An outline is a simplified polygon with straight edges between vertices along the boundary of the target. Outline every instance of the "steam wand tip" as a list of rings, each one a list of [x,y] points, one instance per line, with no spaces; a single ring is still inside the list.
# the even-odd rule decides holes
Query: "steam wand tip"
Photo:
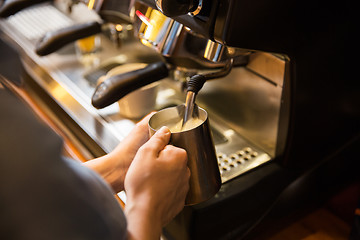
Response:
[[[214,73],[203,74],[199,74],[192,76],[187,84],[187,94],[185,104],[185,111],[183,121],[183,127],[187,122],[187,121],[195,116],[196,118],[196,113],[198,112],[193,110],[195,110],[195,99],[197,94],[201,89],[207,80],[223,77],[227,75],[231,71],[233,64],[233,59],[229,59],[229,60],[225,66],[222,70]]]
[[[196,94],[200,91],[206,81],[209,80],[223,77],[229,74],[232,68],[234,59],[232,58],[228,60],[228,61],[224,68],[217,72],[213,72],[205,74],[200,74],[194,75],[192,76],[187,84],[187,89],[188,93],[190,91],[195,93]]]

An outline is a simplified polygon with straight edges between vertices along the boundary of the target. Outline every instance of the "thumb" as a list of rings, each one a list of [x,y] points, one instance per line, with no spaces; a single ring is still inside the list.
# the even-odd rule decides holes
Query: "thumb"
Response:
[[[168,127],[164,126],[163,126],[151,137],[147,143],[148,144],[152,145],[157,152],[159,152],[164,149],[167,144],[168,144],[170,139],[171,133]]]

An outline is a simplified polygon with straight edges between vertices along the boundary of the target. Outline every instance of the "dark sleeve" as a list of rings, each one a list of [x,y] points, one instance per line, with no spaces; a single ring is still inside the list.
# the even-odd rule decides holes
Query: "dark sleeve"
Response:
[[[2,89],[0,83],[0,239],[98,239],[126,239],[126,220],[121,208],[109,187],[97,174],[74,160],[67,160],[62,158],[62,139],[46,126],[39,121],[28,108],[6,89]]]

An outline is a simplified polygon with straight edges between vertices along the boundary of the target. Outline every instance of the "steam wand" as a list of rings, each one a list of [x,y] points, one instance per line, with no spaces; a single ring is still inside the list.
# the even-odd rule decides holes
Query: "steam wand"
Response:
[[[191,77],[188,83],[187,84],[187,93],[185,103],[185,110],[182,127],[183,126],[190,120],[190,119],[195,117],[196,119],[197,113],[198,112],[194,112],[195,103],[195,99],[197,94],[201,89],[206,81],[209,80],[223,77],[229,74],[232,68],[233,64],[233,58],[230,58],[224,68],[221,71],[208,73],[206,74],[197,74]]]

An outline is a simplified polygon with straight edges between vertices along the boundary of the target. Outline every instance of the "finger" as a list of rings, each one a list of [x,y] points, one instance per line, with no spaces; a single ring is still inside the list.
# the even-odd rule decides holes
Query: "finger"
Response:
[[[162,126],[149,140],[145,145],[144,143],[144,147],[150,147],[151,145],[151,149],[156,152],[156,155],[158,155],[160,151],[162,151],[169,142],[171,134],[170,130],[165,126]]]
[[[149,126],[148,128],[148,124],[150,117],[156,112],[152,112],[154,113],[151,113],[146,116],[141,120],[137,123],[131,132],[131,133],[144,132],[148,132]]]
[[[176,159],[177,164],[183,163],[179,166],[186,168],[187,164],[188,159],[186,150],[182,149],[183,148],[176,147],[172,145],[167,145],[160,153],[159,157],[163,156],[165,156],[161,158],[165,161],[168,161],[174,159]],[[171,158],[170,158],[166,156],[171,156]]]
[[[188,166],[186,169],[186,175],[187,183],[189,183],[189,180],[191,176],[191,172]]]
[[[122,144],[124,145],[128,144],[133,145],[135,144],[134,148],[138,148],[142,145],[149,140],[150,136],[149,137],[148,122],[149,120],[152,115],[156,113],[154,111],[146,116],[135,125],[135,126],[128,135],[123,141]]]
[[[142,125],[148,126],[148,123],[150,119],[156,112],[154,112],[156,111],[152,112],[147,115],[141,120],[135,125],[137,125],[144,126]]]

